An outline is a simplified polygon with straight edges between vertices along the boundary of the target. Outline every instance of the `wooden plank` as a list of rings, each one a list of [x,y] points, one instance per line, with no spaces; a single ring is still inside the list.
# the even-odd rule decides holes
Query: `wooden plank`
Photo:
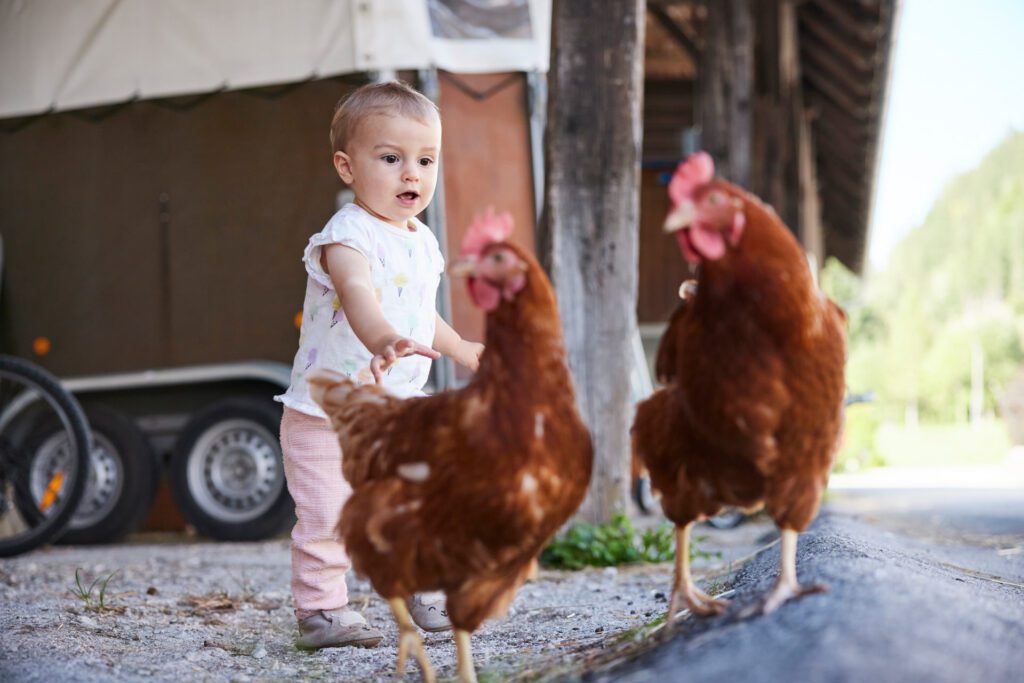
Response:
[[[669,14],[656,0],[652,0],[648,5],[648,11],[666,31],[675,42],[687,52],[691,59],[695,61],[699,58],[700,50],[698,47]]]
[[[846,109],[858,120],[865,121],[869,120],[877,114],[877,107],[873,104],[866,104],[857,99],[837,84],[824,72],[816,65],[809,63],[804,63],[803,76],[810,84],[824,96],[842,108]]]
[[[878,61],[877,51],[860,49],[854,47],[831,27],[812,13],[802,10],[798,14],[801,28],[818,37],[823,43],[839,54],[846,60],[853,64],[861,71],[872,71],[877,67]]]
[[[708,4],[705,31],[705,42],[698,73],[698,119],[702,133],[701,146],[716,160],[716,171],[723,177],[749,188],[753,131],[753,61],[754,39],[752,8],[750,0],[723,0]]]

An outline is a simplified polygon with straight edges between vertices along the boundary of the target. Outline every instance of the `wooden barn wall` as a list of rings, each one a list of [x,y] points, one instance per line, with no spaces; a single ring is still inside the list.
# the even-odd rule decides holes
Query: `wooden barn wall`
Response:
[[[457,255],[466,230],[475,215],[492,205],[497,211],[510,211],[515,221],[514,241],[534,252],[535,217],[531,162],[529,122],[526,101],[526,80],[524,74],[497,73],[480,75],[461,75],[440,74],[440,104],[443,126],[443,164],[447,237],[450,254]],[[454,280],[452,284],[453,326],[464,337],[474,340],[483,340],[484,316],[470,301],[464,282]]]
[[[693,124],[693,82],[680,80],[648,80],[645,85],[643,158],[644,164],[641,180],[641,213],[639,243],[638,319],[640,323],[665,322],[678,303],[677,293],[680,283],[689,276],[689,270],[676,246],[675,240],[662,230],[662,224],[669,208],[667,193],[667,180],[683,154],[683,134]]]
[[[43,116],[19,129],[0,131],[0,230],[5,242],[3,305],[0,315],[5,351],[31,358],[31,342],[37,335],[51,339],[53,351],[41,362],[59,375],[75,375],[257,358],[290,362],[298,340],[293,318],[301,308],[305,279],[300,259],[305,242],[333,214],[340,185],[332,167],[328,131],[334,104],[351,86],[335,81],[316,81],[275,91],[230,92],[199,98],[134,103],[109,110]]]

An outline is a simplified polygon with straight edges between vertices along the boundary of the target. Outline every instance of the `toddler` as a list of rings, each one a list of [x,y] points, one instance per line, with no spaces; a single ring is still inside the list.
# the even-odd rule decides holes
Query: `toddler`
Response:
[[[416,216],[430,203],[435,189],[441,141],[441,123],[435,104],[400,81],[360,87],[335,109],[330,135],[336,172],[355,194],[354,202],[343,206],[307,244],[302,260],[308,274],[299,343],[288,391],[276,399],[284,404],[280,435],[287,483],[296,506],[297,522],[292,533],[292,589],[299,628],[298,647],[309,649],[348,645],[372,647],[381,641],[381,633],[349,606],[345,574],[351,565],[336,529],[341,510],[352,490],[342,476],[340,445],[322,410],[310,398],[305,376],[316,367],[327,367],[365,383],[376,381],[397,397],[422,396],[432,360],[442,354],[475,371],[484,346],[464,340],[436,314],[434,297],[445,266],[435,236]],[[415,622],[426,631],[450,629],[441,594],[414,597],[409,609]]]

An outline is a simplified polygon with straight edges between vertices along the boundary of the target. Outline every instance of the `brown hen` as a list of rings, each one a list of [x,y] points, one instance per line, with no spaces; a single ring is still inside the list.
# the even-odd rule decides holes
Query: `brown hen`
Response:
[[[486,618],[503,615],[546,543],[582,502],[590,478],[592,459],[591,439],[577,411],[554,294],[547,278],[532,255],[507,240],[512,219],[491,214],[476,221],[466,237],[462,260],[452,270],[466,276],[472,300],[486,311],[486,348],[477,373],[465,388],[432,396],[398,400],[373,385],[357,386],[339,374],[323,371],[310,379],[312,395],[326,412],[339,435],[343,456],[343,473],[354,492],[343,508],[339,529],[355,567],[391,605],[401,633],[398,668],[401,674],[409,651],[414,651],[428,681],[433,679],[431,667],[406,609],[406,598],[419,591],[444,590],[456,642],[458,674],[463,682],[476,680],[468,638]]]
[[[670,622],[683,604],[702,616],[721,612],[727,603],[710,597],[694,586],[688,565],[689,535],[693,522],[715,515],[726,505],[750,509],[763,505],[781,530],[781,564],[778,582],[762,605],[766,614],[793,597],[824,589],[820,586],[800,587],[795,574],[796,538],[815,517],[838,444],[843,412],[845,345],[845,314],[817,288],[800,245],[770,207],[728,182],[714,178],[711,157],[699,152],[680,165],[668,188],[674,207],[666,220],[666,231],[675,232],[685,259],[699,265],[696,291],[681,305],[659,348],[659,372],[671,383],[638,406],[633,432],[634,453],[648,466],[653,487],[660,492],[664,513],[677,527],[676,574],[669,611]]]

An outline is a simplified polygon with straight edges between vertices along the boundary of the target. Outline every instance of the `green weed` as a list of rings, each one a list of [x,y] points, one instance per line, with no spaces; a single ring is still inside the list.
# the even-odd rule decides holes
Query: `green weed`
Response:
[[[540,559],[543,565],[551,568],[575,570],[588,566],[611,566],[636,563],[657,563],[673,560],[675,555],[673,524],[665,522],[657,527],[642,531],[636,530],[626,513],[619,513],[609,522],[600,526],[582,522],[574,524],[562,535],[554,539],[543,552]],[[697,557],[711,558],[715,554],[700,550],[696,546],[707,537],[697,537],[691,542],[690,549],[691,560]]]
[[[95,612],[104,612],[110,610],[111,606],[107,599],[107,588],[109,583],[118,570],[112,572],[103,579],[97,577],[86,587],[82,580],[80,567],[75,570],[75,586],[70,589],[71,593],[82,601],[84,609]],[[99,587],[95,598],[93,593]]]

